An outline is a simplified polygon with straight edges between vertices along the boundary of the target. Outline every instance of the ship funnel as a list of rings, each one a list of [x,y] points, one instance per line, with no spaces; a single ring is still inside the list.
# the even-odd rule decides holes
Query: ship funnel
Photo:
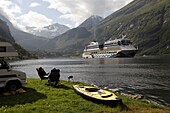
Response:
[[[97,43],[99,44],[99,49],[102,50],[103,50],[104,46],[104,42],[105,41],[101,40]]]

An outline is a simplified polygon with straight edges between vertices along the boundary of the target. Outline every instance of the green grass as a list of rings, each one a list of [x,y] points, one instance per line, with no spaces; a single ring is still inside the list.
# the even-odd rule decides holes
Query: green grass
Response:
[[[4,96],[1,92],[0,97],[0,113],[115,113],[119,112],[126,113],[161,113],[159,112],[165,113],[169,113],[170,109],[169,107],[161,107],[151,104],[147,102],[136,100],[131,99],[124,96],[118,95],[121,99],[122,98],[123,102],[129,109],[128,111],[124,110],[121,110],[119,106],[115,108],[114,108],[100,104],[94,103],[90,101],[84,99],[80,96],[76,94],[72,88],[73,83],[74,84],[78,84],[85,85],[84,83],[73,82],[61,81],[61,87],[57,88],[45,85],[46,81],[44,80],[42,81],[38,79],[28,79],[28,83],[25,87],[26,93],[21,94],[17,94],[9,96]]]

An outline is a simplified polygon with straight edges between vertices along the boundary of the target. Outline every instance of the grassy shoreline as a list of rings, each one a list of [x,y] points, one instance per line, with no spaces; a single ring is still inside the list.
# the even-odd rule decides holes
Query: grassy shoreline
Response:
[[[61,87],[59,88],[52,87],[45,85],[46,81],[45,80],[41,81],[40,79],[36,79],[28,78],[28,83],[25,87],[26,93],[13,95],[9,96],[4,96],[1,92],[0,97],[0,112],[3,113],[19,113],[17,112],[24,113],[114,113],[118,112],[127,113],[143,113],[141,112],[148,113],[169,113],[170,109],[169,107],[163,107],[152,104],[145,101],[135,100],[122,95],[118,95],[118,97],[122,98],[124,104],[128,107],[129,111],[123,110],[121,110],[119,106],[115,108],[112,108],[108,106],[105,106],[101,104],[94,103],[90,101],[84,99],[80,96],[76,94],[72,88],[72,84],[88,85],[84,83],[74,82],[61,81]]]

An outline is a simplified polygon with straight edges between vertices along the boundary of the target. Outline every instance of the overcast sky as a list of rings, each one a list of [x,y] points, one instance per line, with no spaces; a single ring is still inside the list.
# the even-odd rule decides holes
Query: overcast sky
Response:
[[[124,6],[134,0],[0,0],[0,13],[2,14],[11,21],[14,25],[14,26],[18,26],[20,28],[24,29],[25,26],[36,27],[41,27],[49,25],[56,23],[67,25],[68,27],[73,28],[77,26],[81,23],[86,19],[92,15],[98,15],[104,17],[105,17]]]

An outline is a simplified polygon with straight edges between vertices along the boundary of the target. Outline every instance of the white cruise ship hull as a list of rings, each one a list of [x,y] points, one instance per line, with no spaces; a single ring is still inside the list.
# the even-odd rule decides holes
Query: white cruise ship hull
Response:
[[[110,58],[123,57],[134,57],[137,52],[137,50],[125,50],[121,51],[113,53],[108,53],[98,54],[98,53],[89,55],[85,56],[87,55],[83,55],[83,58]]]
[[[111,58],[116,57],[117,53],[112,53],[108,54],[92,54],[92,58]]]

